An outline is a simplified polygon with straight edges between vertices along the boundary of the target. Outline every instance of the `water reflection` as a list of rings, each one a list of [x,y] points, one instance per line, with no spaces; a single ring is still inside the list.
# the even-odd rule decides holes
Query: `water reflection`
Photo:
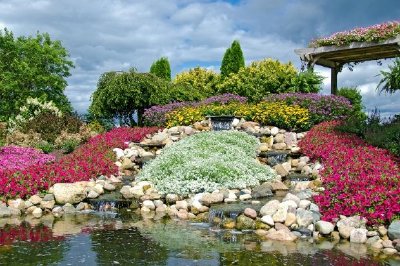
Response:
[[[27,217],[22,220],[16,218],[0,220],[0,265],[398,265],[399,260],[380,257],[369,250],[363,245],[354,245],[347,242],[341,242],[335,243],[328,241],[315,242],[311,239],[294,242],[279,242],[262,239],[254,234],[223,230],[217,230],[205,223],[190,223],[160,219],[156,221],[152,219],[140,220],[136,214],[125,212],[116,217],[92,214],[71,216],[66,216],[60,219],[55,219],[47,216],[42,219]]]

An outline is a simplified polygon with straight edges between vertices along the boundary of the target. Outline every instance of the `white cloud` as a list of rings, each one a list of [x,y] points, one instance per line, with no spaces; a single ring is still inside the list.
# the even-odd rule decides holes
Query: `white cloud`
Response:
[[[293,50],[305,46],[312,37],[329,34],[344,27],[362,26],[396,18],[399,10],[393,8],[380,12],[385,4],[396,2],[392,0],[381,0],[378,4],[372,0],[367,0],[369,9],[356,5],[350,5],[345,0],[331,1],[306,0],[301,2],[277,0],[271,1],[249,0],[233,5],[228,2],[218,1],[202,1],[184,0],[158,1],[154,0],[142,1],[91,1],[87,0],[73,1],[62,0],[58,1],[0,0],[0,26],[9,28],[17,35],[34,35],[37,30],[49,33],[53,39],[59,39],[69,51],[76,64],[76,68],[72,70],[72,76],[68,79],[69,85],[65,92],[77,110],[84,113],[89,104],[90,95],[94,90],[100,74],[112,70],[125,70],[133,66],[140,71],[147,71],[153,61],[162,56],[168,56],[174,73],[198,65],[217,70],[225,50],[234,39],[239,39],[247,62],[268,57],[275,58],[285,62],[292,61],[298,68],[301,64]],[[399,111],[399,98],[376,95],[372,87],[378,82],[375,76],[382,68],[376,65],[364,64],[355,67],[353,73],[345,70],[339,75],[339,86],[357,86],[361,89],[368,107],[378,103],[391,112]],[[323,92],[329,91],[327,79]],[[328,69],[322,69],[324,74],[330,75]]]

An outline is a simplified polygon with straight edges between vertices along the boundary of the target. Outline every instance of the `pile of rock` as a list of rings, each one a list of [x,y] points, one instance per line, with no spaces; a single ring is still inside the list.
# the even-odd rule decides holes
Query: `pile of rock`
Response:
[[[59,217],[66,213],[74,213],[79,211],[92,209],[88,203],[82,201],[89,199],[93,199],[106,192],[115,190],[118,184],[121,183],[121,179],[114,176],[109,177],[101,176],[95,181],[83,181],[72,183],[58,183],[49,189],[48,193],[43,195],[34,195],[26,200],[20,199],[8,200],[7,203],[0,203],[0,218],[6,217],[19,216],[23,214],[30,215],[36,218],[38,218],[47,213],[52,213],[54,216]]]

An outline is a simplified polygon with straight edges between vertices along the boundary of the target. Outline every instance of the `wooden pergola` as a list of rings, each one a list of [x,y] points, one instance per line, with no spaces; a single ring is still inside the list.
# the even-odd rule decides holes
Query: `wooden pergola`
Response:
[[[316,65],[327,67],[331,69],[331,94],[337,94],[337,75],[342,69],[343,65],[350,63],[354,63],[375,60],[398,57],[400,56],[400,36],[380,43],[354,42],[346,46],[329,46],[314,48],[309,48],[295,49],[295,53],[299,56],[302,61],[307,63],[307,68],[312,68]]]

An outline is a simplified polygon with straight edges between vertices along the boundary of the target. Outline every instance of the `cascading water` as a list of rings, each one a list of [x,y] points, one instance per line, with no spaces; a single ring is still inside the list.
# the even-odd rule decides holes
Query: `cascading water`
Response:
[[[267,158],[267,161],[268,165],[273,166],[280,164],[287,161],[288,153],[283,151],[270,151],[266,152],[263,152],[258,156],[262,157]]]

